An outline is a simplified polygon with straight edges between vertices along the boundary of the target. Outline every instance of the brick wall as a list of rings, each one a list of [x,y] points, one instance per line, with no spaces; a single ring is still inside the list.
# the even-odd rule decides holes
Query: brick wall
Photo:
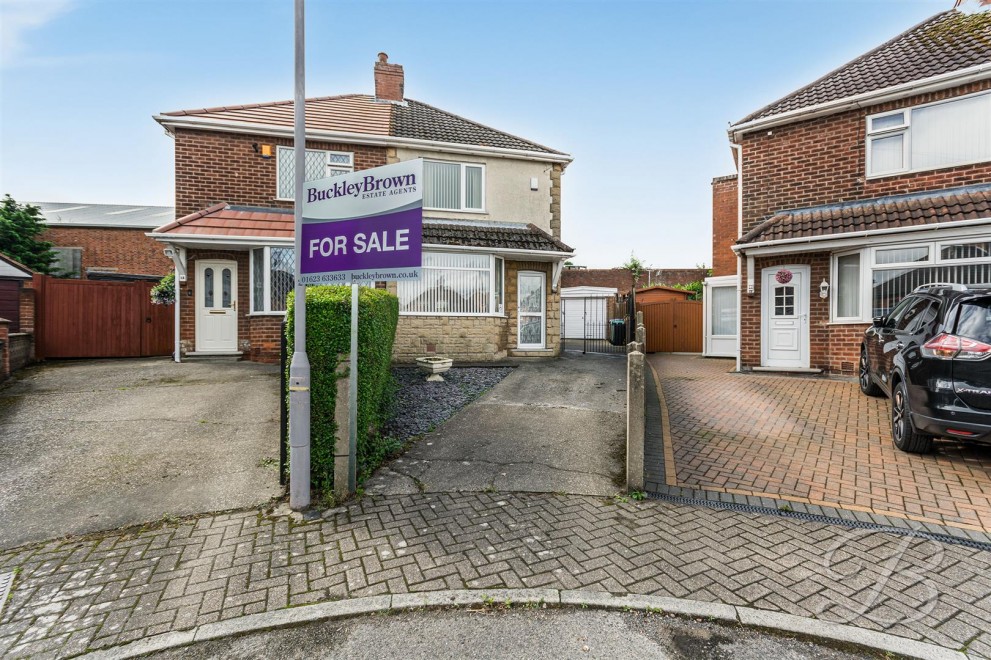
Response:
[[[562,274],[561,287],[587,286],[616,288],[619,294],[624,295],[628,294],[632,288],[632,279],[630,271],[624,268],[598,269],[565,269]],[[638,286],[686,284],[703,279],[707,276],[706,269],[692,268],[688,269],[652,269],[643,273]]]
[[[87,268],[107,269],[122,273],[150,275],[166,275],[172,268],[172,261],[163,255],[163,245],[144,234],[151,230],[75,227],[49,227],[42,235],[43,240],[50,241],[57,247],[82,247],[81,264],[84,278]]]
[[[10,348],[9,365],[11,373],[15,372],[32,362],[34,358],[34,339],[32,334],[26,333],[9,333]]]
[[[505,275],[505,317],[434,316],[400,316],[393,358],[399,361],[411,361],[418,357],[435,354],[463,361],[484,361],[497,360],[510,356],[552,356],[560,354],[560,295],[549,290],[552,282],[552,265],[545,262],[525,262],[507,261]],[[547,290],[546,295],[546,324],[545,351],[518,351],[518,275],[519,271],[534,271],[546,273]],[[394,294],[397,289],[395,283],[390,283],[387,288]]]
[[[738,183],[736,174],[712,179],[712,266],[713,276],[723,276],[737,274],[737,258],[731,247],[739,237],[738,232]]]
[[[869,324],[830,324],[829,319],[829,299],[819,298],[818,285],[823,279],[829,280],[830,254],[823,252],[755,258],[754,279],[755,290],[753,295],[743,294],[741,308],[741,361],[744,368],[759,366],[761,362],[761,322],[762,270],[768,268],[795,265],[810,265],[809,310],[808,328],[809,332],[810,367],[822,369],[827,373],[845,375],[854,375],[863,333]]]
[[[177,129],[175,133],[175,201],[177,217],[182,217],[221,202],[237,205],[267,207],[292,208],[292,202],[277,200],[276,146],[292,146],[292,139],[193,130]],[[386,149],[382,147],[353,145],[307,140],[307,148],[354,152],[355,169],[366,169],[386,164]],[[253,149],[256,145],[271,144],[273,156],[265,159]]]
[[[745,135],[742,139],[744,181],[743,202],[744,233],[777,211],[896,194],[939,189],[970,184],[991,182],[991,163],[985,163],[870,179],[865,178],[866,115],[954,97],[991,88],[991,80],[969,85],[778,127]]]
[[[35,314],[35,307],[36,293],[31,282],[25,282],[20,289],[20,304],[19,308],[20,316],[20,331],[25,332],[34,332],[36,312]]]

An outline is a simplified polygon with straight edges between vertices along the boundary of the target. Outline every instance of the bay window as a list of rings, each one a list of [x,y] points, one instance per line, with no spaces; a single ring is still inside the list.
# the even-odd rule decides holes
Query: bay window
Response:
[[[502,258],[486,254],[433,252],[424,251],[422,259],[421,277],[417,280],[399,280],[397,288],[401,314],[418,315],[478,316],[487,315],[500,315],[504,313],[504,262]]]
[[[277,314],[286,312],[286,301],[288,294],[294,289],[294,270],[293,247],[262,247],[251,250],[250,276],[251,296],[251,312],[261,314],[268,313]]]
[[[929,170],[991,160],[991,93],[983,92],[939,102],[868,116],[866,130],[866,169],[868,178],[909,172]]]
[[[310,181],[353,172],[354,168],[353,153],[306,149],[305,162],[304,181]],[[292,147],[278,146],[276,155],[277,175],[277,199],[290,201],[294,199],[295,189],[295,152]]]
[[[424,160],[424,194],[423,205],[425,209],[463,211],[484,211],[484,165]]]

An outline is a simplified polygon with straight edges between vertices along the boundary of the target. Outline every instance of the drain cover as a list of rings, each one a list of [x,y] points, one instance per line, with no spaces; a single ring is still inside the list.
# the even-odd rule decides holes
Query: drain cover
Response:
[[[7,600],[13,581],[14,573],[0,573],[0,613],[1,615]]]

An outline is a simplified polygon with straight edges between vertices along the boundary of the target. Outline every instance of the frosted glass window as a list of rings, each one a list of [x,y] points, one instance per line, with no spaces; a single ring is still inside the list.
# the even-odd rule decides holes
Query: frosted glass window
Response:
[[[871,174],[877,174],[905,170],[904,155],[904,133],[884,137],[874,138],[870,141],[871,155]]]
[[[348,173],[353,171],[353,154],[349,152],[338,152],[306,149],[305,162],[304,181],[310,181]],[[293,199],[295,188],[294,170],[295,164],[295,152],[293,148],[281,146],[277,148],[276,158],[277,168],[277,197],[281,199]]]
[[[711,304],[711,330],[713,336],[737,336],[737,287],[713,287],[710,292]]]
[[[252,249],[252,307],[253,311],[260,311],[264,310],[264,248]]]
[[[466,166],[465,171],[466,184],[465,193],[465,208],[469,209],[480,210],[483,208],[482,195],[483,186],[482,185],[482,167]]]
[[[232,302],[232,271],[228,268],[224,268],[222,271],[222,306],[225,308],[231,308]]]
[[[860,318],[860,254],[851,254],[837,258],[837,266],[836,270],[837,284],[836,288],[837,302],[836,316],[844,318]]]
[[[461,166],[456,163],[443,163],[424,161],[424,170],[425,185],[424,192],[424,207],[431,208],[457,210],[461,209],[460,198],[460,182]]]
[[[957,164],[991,160],[991,95],[986,94],[912,109],[911,146],[911,169],[933,169]]]
[[[204,271],[204,283],[203,287],[204,295],[204,307],[209,308],[214,307],[214,272],[212,268],[206,268]]]

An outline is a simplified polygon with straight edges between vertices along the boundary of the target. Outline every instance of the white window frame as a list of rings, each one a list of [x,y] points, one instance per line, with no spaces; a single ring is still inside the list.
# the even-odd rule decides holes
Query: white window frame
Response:
[[[490,277],[489,312],[478,312],[474,313],[466,312],[455,313],[445,312],[399,311],[400,316],[415,317],[419,316],[440,317],[506,317],[505,306],[505,286],[506,274],[504,258],[493,254],[489,254],[489,271]],[[495,284],[496,280],[495,275],[497,266],[502,268],[502,284],[500,309],[496,310]],[[425,250],[423,254],[430,253],[459,254],[456,250],[433,250]],[[482,269],[472,268],[463,268],[440,267],[436,270],[464,270],[479,271]],[[423,270],[433,270],[434,268],[423,266]],[[400,308],[402,308],[402,300],[400,300]]]
[[[960,259],[942,259],[941,252],[943,246],[976,243],[983,243],[991,241],[991,236],[969,236],[957,238],[945,238],[937,240],[905,242],[901,243],[886,243],[876,246],[834,252],[831,256],[830,281],[830,324],[853,324],[871,322],[873,305],[873,275],[875,271],[888,270],[896,270],[942,266],[961,266],[991,263],[991,257]],[[860,275],[860,317],[841,317],[837,316],[838,294],[838,258],[858,252],[861,256]],[[928,259],[920,261],[877,264],[877,253],[884,250],[916,248],[925,246],[930,250]]]
[[[486,208],[486,167],[485,163],[471,162],[451,161],[439,159],[424,159],[424,162],[429,162],[445,164],[455,164],[460,166],[460,187],[459,204],[460,208],[456,209],[452,209],[437,207],[428,207],[424,206],[424,210],[444,212],[452,212],[459,213],[461,212],[482,214],[487,213]],[[481,208],[466,208],[466,201],[467,187],[466,168],[475,167],[481,169],[481,197],[482,203]]]
[[[866,117],[866,135],[865,144],[866,166],[865,175],[867,179],[874,179],[903,174],[926,171],[932,171],[977,163],[988,162],[988,160],[962,160],[944,164],[936,168],[913,168],[911,161],[911,117],[913,110],[940,105],[984,95],[991,95],[990,91],[983,91],[977,93],[959,96],[934,102],[907,107],[891,111],[873,114]],[[877,173],[872,173],[872,143],[874,139],[888,137],[903,133],[903,167],[900,169]],[[874,131],[871,128],[872,120],[899,114],[904,112],[904,121],[902,125]]]
[[[326,162],[326,177],[333,176],[334,171],[341,174],[354,172],[354,152],[349,152],[306,148],[307,152],[321,152],[325,154]],[[294,196],[282,197],[279,196],[279,183],[281,179],[281,164],[282,160],[280,153],[286,151],[293,151],[294,147],[281,145],[276,147],[276,179],[275,177],[276,189],[274,199],[278,201],[285,201],[290,202],[294,201]],[[330,159],[332,155],[348,157],[350,165],[346,166],[336,163],[331,163]]]
[[[287,311],[271,311],[271,248],[286,248],[292,250],[294,246],[288,245],[276,245],[274,246],[256,246],[249,249],[249,311],[248,316],[285,316]],[[264,310],[255,310],[255,271],[254,267],[256,250],[263,250],[263,296]]]

